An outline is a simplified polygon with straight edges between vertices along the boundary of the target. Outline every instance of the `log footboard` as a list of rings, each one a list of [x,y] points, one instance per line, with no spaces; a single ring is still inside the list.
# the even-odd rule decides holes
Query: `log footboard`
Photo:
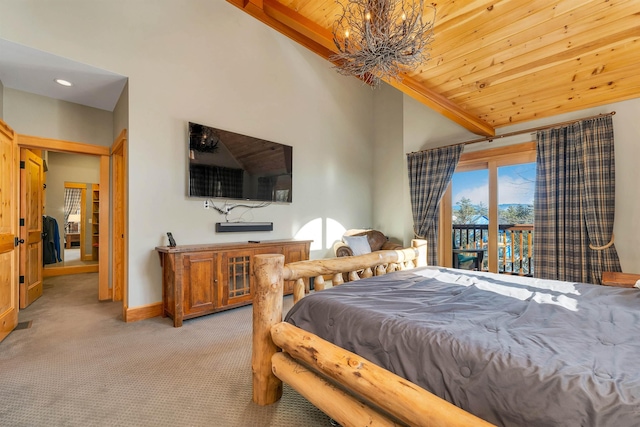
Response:
[[[380,367],[355,354],[334,345],[310,333],[282,321],[283,293],[283,280],[295,280],[304,288],[302,278],[329,275],[342,278],[342,273],[371,268],[377,274],[383,274],[382,270],[375,268],[381,265],[411,262],[413,266],[426,265],[425,241],[413,241],[414,249],[383,251],[361,256],[291,263],[285,266],[283,255],[256,255],[254,261],[254,274],[256,281],[253,305],[253,339],[252,358],[253,380],[253,401],[261,406],[276,402],[282,396],[282,381],[287,383],[316,406],[343,426],[389,426],[400,425],[423,426],[487,426],[491,425],[412,383]],[[299,298],[304,295],[304,290],[298,289]]]

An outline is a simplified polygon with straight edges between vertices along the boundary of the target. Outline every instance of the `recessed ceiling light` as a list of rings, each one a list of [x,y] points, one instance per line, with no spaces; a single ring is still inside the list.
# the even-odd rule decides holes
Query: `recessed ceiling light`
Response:
[[[55,79],[54,81],[59,84],[63,86],[69,87],[73,85],[72,83],[66,80],[62,79]]]

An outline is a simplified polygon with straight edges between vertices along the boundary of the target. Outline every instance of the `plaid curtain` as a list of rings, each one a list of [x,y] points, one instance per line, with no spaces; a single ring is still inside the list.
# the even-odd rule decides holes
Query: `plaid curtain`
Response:
[[[414,235],[418,238],[427,240],[428,265],[438,265],[437,255],[439,207],[441,198],[450,182],[465,144],[456,145],[438,148],[431,150],[407,154],[408,169],[411,203],[414,227]]]
[[[68,223],[68,218],[70,214],[75,213],[80,213],[81,193],[82,190],[78,188],[65,188],[64,199],[64,217],[65,231]]]
[[[534,202],[535,219],[534,252],[535,277],[576,282],[600,283],[602,271],[620,271],[620,265],[615,247],[602,248],[613,239],[615,169],[614,162],[613,126],[611,116],[607,116],[572,124],[559,128],[540,131],[537,135],[537,173]]]

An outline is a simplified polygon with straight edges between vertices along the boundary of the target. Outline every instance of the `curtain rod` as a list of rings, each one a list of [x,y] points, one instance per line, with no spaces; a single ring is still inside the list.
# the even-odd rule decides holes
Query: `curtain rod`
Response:
[[[527,129],[494,136],[490,137],[485,137],[461,143],[465,145],[488,141],[490,142],[494,140],[503,138],[527,133],[531,133],[536,131],[549,129],[574,123],[595,118],[603,117],[609,115],[613,116],[617,113],[613,111],[609,113],[604,113],[600,114],[579,119],[572,120],[545,126],[536,127]]]

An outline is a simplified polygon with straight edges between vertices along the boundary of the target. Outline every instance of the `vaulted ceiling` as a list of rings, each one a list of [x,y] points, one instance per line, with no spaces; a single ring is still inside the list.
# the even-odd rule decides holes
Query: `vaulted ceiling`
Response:
[[[434,2],[437,12],[430,60],[398,81],[386,82],[475,133],[490,136],[500,127],[633,98],[640,97],[640,1],[636,0],[492,0],[448,0]],[[334,0],[226,0],[326,59],[336,51],[331,31],[340,7]]]

